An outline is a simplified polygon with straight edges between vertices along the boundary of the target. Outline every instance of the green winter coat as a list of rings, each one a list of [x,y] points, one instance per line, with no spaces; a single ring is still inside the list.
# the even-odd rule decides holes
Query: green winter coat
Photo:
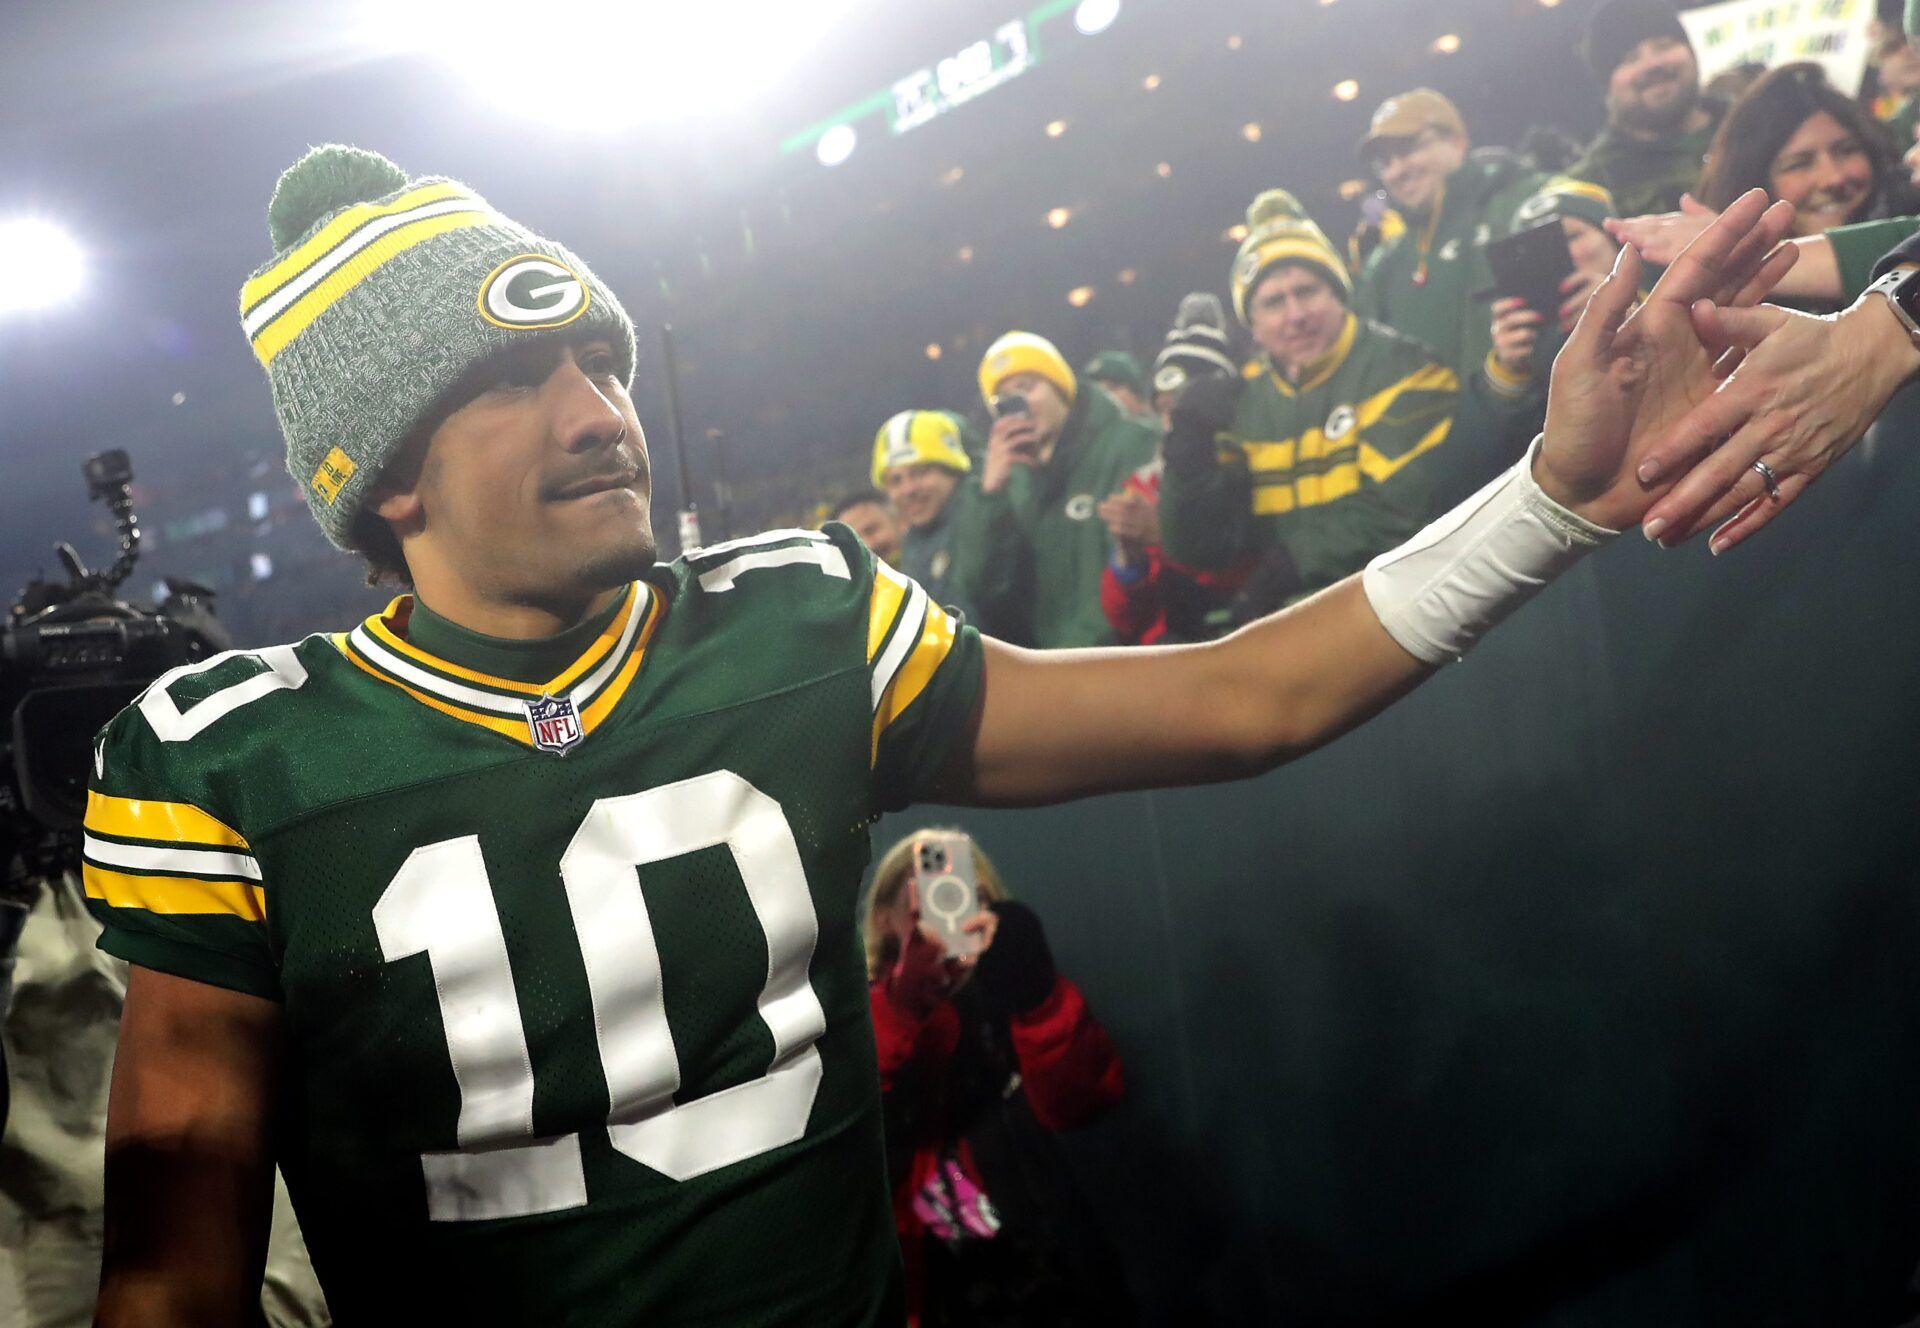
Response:
[[[1300,577],[1299,595],[1306,595],[1361,569],[1372,557],[1401,543],[1440,513],[1452,449],[1448,443],[1459,396],[1459,377],[1425,348],[1387,328],[1349,314],[1347,327],[1324,365],[1297,387],[1268,367],[1247,383],[1214,467],[1200,477],[1168,466],[1160,488],[1162,533],[1166,556],[1189,567],[1224,570],[1264,551],[1273,540],[1284,544]]]
[[[922,585],[936,603],[964,616],[966,621],[978,625],[978,615],[964,593],[954,566],[953,549],[956,514],[967,498],[967,481],[963,476],[939,514],[923,527],[908,527],[902,538],[896,568]]]
[[[1703,97],[1699,104],[1710,113],[1705,127],[1655,140],[1643,140],[1621,132],[1610,122],[1566,174],[1604,186],[1612,194],[1618,216],[1631,217],[1677,210],[1681,195],[1697,188],[1706,152],[1729,105],[1717,99]]]
[[[1050,461],[1043,467],[1015,467],[1005,487],[990,495],[980,491],[981,466],[976,468],[957,497],[961,505],[952,522],[953,560],[959,592],[980,612],[976,623],[989,634],[1046,648],[1112,645],[1116,640],[1099,601],[1101,574],[1111,554],[1110,532],[1094,511],[1098,503],[1121,488],[1130,473],[1154,459],[1159,431],[1125,415],[1107,392],[1091,386],[1077,396]]]
[[[1415,280],[1421,268],[1420,240],[1432,215],[1405,215],[1406,231],[1376,248],[1362,271],[1353,306],[1355,312],[1427,346],[1464,381],[1480,367],[1491,346],[1491,269],[1484,253],[1487,243],[1511,233],[1514,213],[1550,179],[1523,158],[1497,148],[1474,151],[1449,178],[1426,254],[1425,282]]]

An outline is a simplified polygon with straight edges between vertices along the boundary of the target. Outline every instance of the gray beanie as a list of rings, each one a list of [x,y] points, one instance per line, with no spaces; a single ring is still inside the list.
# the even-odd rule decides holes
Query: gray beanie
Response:
[[[499,214],[467,186],[436,176],[410,180],[389,159],[360,149],[332,144],[310,150],[280,177],[267,213],[275,256],[244,283],[239,302],[243,328],[269,380],[291,472],[328,539],[342,549],[373,482],[404,440],[479,360],[555,328],[609,337],[621,379],[631,382],[634,358],[633,325],[620,304],[578,257]]]

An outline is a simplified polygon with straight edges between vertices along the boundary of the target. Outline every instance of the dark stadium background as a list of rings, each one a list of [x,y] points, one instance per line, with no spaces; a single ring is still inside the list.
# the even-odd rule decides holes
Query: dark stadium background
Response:
[[[194,574],[229,593],[226,614],[249,644],[308,630],[344,594],[358,607],[350,564],[327,557],[286,481],[266,388],[237,328],[237,286],[268,254],[263,208],[278,172],[310,143],[343,140],[382,150],[415,174],[450,174],[578,249],[622,295],[643,330],[635,397],[655,455],[657,527],[671,552],[677,494],[654,328],[676,326],[697,499],[711,507],[712,429],[721,430],[742,522],[793,519],[862,479],[877,424],[906,405],[978,406],[974,375],[985,343],[1015,325],[1053,336],[1076,365],[1107,346],[1151,357],[1184,291],[1222,288],[1235,243],[1223,237],[1261,187],[1290,186],[1337,238],[1357,215],[1338,187],[1362,175],[1353,149],[1376,103],[1423,82],[1454,96],[1484,143],[1513,143],[1530,121],[1590,134],[1601,114],[1595,88],[1572,52],[1587,0],[1545,8],[1534,0],[1127,0],[1109,30],[1084,38],[1065,13],[1042,22],[1042,63],[991,92],[895,139],[871,116],[851,159],[833,169],[782,141],[1030,10],[1025,0],[865,2],[784,83],[730,93],[734,112],[613,133],[553,128],[500,109],[430,57],[374,54],[342,32],[351,5],[81,1],[9,5],[0,20],[0,170],[12,205],[32,204],[79,232],[94,268],[79,307],[0,324],[1,588],[47,564],[50,541],[87,529],[77,458],[110,443],[132,451],[151,544],[140,588],[162,573]],[[543,32],[508,36],[553,59],[594,33]],[[249,573],[252,552],[273,558],[272,605]],[[263,490],[273,503],[266,531],[246,507]],[[1098,292],[1082,309],[1065,297],[1084,284]],[[1331,95],[1343,78],[1360,84],[1350,103]],[[1060,231],[1044,220],[1059,205],[1074,212]],[[1432,49],[1448,33],[1461,38],[1454,55]]]
[[[1106,799],[1046,813],[918,812],[875,828],[881,846],[914,823],[959,821],[978,833],[1116,1037],[1132,1090],[1121,1111],[1071,1142],[1151,1322],[1181,1324],[1891,1325],[1920,1251],[1920,902],[1915,901],[1920,700],[1912,528],[1920,472],[1898,439],[1867,445],[1762,539],[1723,561],[1622,540],[1551,589],[1458,668],[1330,750],[1248,785]],[[154,548],[139,575],[196,574],[222,585],[244,640],[284,639],[374,599],[322,545],[282,469],[265,387],[234,323],[237,285],[267,253],[263,208],[275,175],[309,143],[339,139],[381,149],[412,171],[450,173],[587,255],[646,328],[669,318],[679,330],[698,480],[712,476],[704,430],[724,430],[743,511],[774,520],[861,478],[874,426],[901,406],[967,404],[985,339],[1015,325],[1054,336],[1076,363],[1104,346],[1150,353],[1183,291],[1224,286],[1229,229],[1256,190],[1287,184],[1337,237],[1352,226],[1353,143],[1382,96],[1424,83],[1455,97],[1482,143],[1511,143],[1534,122],[1592,134],[1600,96],[1572,52],[1589,0],[1126,1],[1112,29],[1083,39],[1057,18],[1040,68],[898,140],[870,130],[840,168],[778,142],[1019,15],[1019,3],[868,4],[808,68],[726,117],[603,138],[539,128],[494,110],[429,60],[366,57],[331,34],[327,5],[77,3],[0,9],[0,181],[80,232],[96,266],[78,307],[0,324],[0,587],[17,585],[64,535],[99,559],[107,538],[80,493],[79,460],[104,445],[132,450]],[[655,346],[644,334],[636,397],[656,452],[657,524],[670,540],[675,493]],[[554,58],[593,33],[543,31],[530,8],[529,58]],[[250,556],[264,550],[274,575],[252,582]]]

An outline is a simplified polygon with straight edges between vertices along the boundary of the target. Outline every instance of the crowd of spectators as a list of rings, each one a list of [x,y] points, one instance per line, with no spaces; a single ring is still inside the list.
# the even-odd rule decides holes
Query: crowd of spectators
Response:
[[[1879,36],[1868,91],[1857,99],[1832,85],[1817,63],[1737,67],[1704,86],[1689,36],[1667,0],[1608,0],[1593,12],[1580,51],[1605,97],[1607,122],[1592,143],[1568,156],[1479,145],[1453,101],[1426,87],[1394,95],[1378,106],[1358,153],[1381,190],[1348,244],[1336,244],[1279,181],[1253,181],[1243,240],[1218,289],[1186,296],[1150,369],[1122,351],[1101,351],[1076,373],[1055,343],[1030,330],[1007,331],[981,358],[978,399],[905,408],[881,426],[873,448],[873,490],[836,507],[875,548],[993,635],[1042,648],[1205,639],[1294,601],[1359,569],[1512,464],[1544,422],[1546,374],[1565,336],[1627,241],[1664,266],[1733,199],[1755,186],[1796,205],[1800,261],[1775,296],[1787,307],[1820,313],[1846,306],[1865,289],[1882,254],[1920,228],[1919,55],[1896,29]],[[1502,242],[1550,226],[1560,240],[1548,290],[1501,269]]]

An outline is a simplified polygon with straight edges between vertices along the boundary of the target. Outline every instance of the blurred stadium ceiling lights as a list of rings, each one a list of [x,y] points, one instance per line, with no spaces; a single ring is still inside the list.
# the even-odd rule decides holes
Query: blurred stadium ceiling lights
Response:
[[[1343,101],[1354,101],[1359,94],[1360,86],[1356,79],[1346,79],[1336,84],[1332,90],[1332,95],[1337,99]]]
[[[85,282],[86,262],[80,245],[64,228],[41,217],[28,216],[0,220],[0,251],[19,256],[30,256],[32,261],[18,261],[6,280],[0,283],[0,315],[48,310],[75,299]]]
[[[1074,288],[1067,293],[1067,303],[1076,308],[1084,307],[1095,298],[1096,290],[1092,285],[1083,285]]]
[[[806,55],[834,35],[860,0],[721,0],[717,3],[635,4],[614,0],[548,0],[539,7],[539,24],[562,43],[545,53],[529,49],[528,6],[515,0],[387,0],[370,8],[368,22],[399,48],[418,50],[443,62],[482,95],[517,114],[569,129],[596,132],[620,131],[639,124],[692,119],[738,104],[745,94],[760,94],[806,67]]]
[[[1455,33],[1448,33],[1437,38],[1433,44],[1433,50],[1440,54],[1453,54],[1458,52],[1461,46],[1461,37]]]
[[[1045,125],[1045,132],[1048,137],[1057,139],[1064,135],[1068,127],[1068,122],[1063,119],[1056,119]]]
[[[1073,214],[1072,209],[1064,206],[1058,206],[1049,210],[1044,217],[1049,227],[1058,230],[1063,228],[1071,221]]]

